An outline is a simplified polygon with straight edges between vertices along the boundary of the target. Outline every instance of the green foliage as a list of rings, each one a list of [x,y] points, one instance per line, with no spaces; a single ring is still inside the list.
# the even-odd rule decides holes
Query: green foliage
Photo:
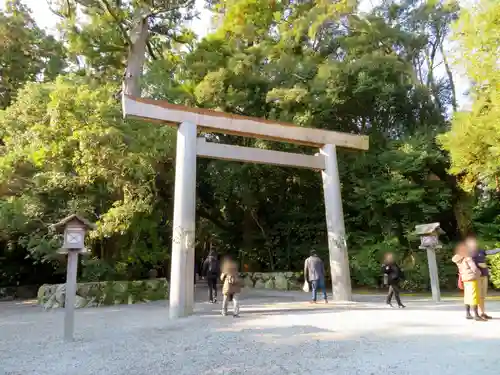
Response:
[[[121,119],[120,108],[113,98],[116,86],[96,84],[77,77],[60,78],[55,83],[44,85],[30,84],[22,92],[22,98],[7,109],[2,117],[2,124],[4,145],[0,159],[0,186],[2,191],[0,233],[8,244],[25,247],[33,259],[43,261],[53,259],[55,251],[60,244],[58,237],[47,232],[47,225],[72,212],[78,212],[99,223],[99,228],[92,236],[92,247],[96,255],[106,259],[121,258],[133,270],[143,263],[154,265],[162,261],[166,255],[160,239],[159,227],[166,224],[160,219],[153,220],[151,216],[162,215],[162,200],[157,198],[156,178],[162,162],[167,164],[173,149],[174,133],[169,128]]]
[[[372,248],[384,248],[386,237],[398,238],[392,250],[400,251],[407,256],[411,253],[411,243],[406,237],[417,223],[445,218],[452,234],[456,229],[453,210],[454,182],[448,180],[445,172],[447,160],[435,144],[433,136],[445,119],[432,102],[429,93],[413,81],[411,59],[402,52],[413,37],[387,25],[382,18],[371,16],[370,20],[352,16],[349,20],[351,33],[342,33],[335,38],[326,34],[322,43],[315,47],[307,28],[290,31],[281,19],[275,18],[256,32],[254,22],[246,29],[254,32],[238,36],[239,43],[225,36],[241,29],[225,29],[225,24],[245,23],[247,19],[234,19],[234,12],[227,13],[220,31],[202,41],[192,53],[178,61],[177,70],[171,66],[168,74],[177,78],[184,87],[195,87],[184,95],[198,105],[249,115],[292,121],[300,125],[344,131],[369,133],[372,138],[372,150],[365,155],[340,154],[346,220],[348,226],[350,251],[354,264],[359,256],[362,261],[353,268],[354,279],[360,284],[374,285],[379,273],[380,252],[369,256]],[[321,184],[316,173],[253,165],[240,166],[225,162],[213,161],[199,169],[200,187],[198,191],[201,207],[220,233],[218,240],[226,245],[223,251],[234,252],[255,268],[266,267],[273,269],[300,269],[303,260],[313,246],[326,256],[324,209],[320,198]],[[220,141],[265,148],[298,151],[296,147],[220,136]],[[312,20],[316,7],[296,8],[290,5],[293,17],[285,22],[301,23]],[[172,87],[171,81],[164,80],[169,87],[156,87],[153,96],[175,100],[171,95],[182,86]],[[380,40],[398,46],[393,50],[380,47]],[[280,38],[276,38],[270,28],[279,28]],[[364,272],[364,261],[372,260],[368,271]],[[289,48],[283,41],[294,42],[298,47]],[[365,38],[367,30],[374,34],[372,39]],[[366,170],[374,171],[367,177]]]
[[[493,249],[500,248],[500,200],[490,195],[484,195],[483,199],[478,204],[475,211],[475,226],[481,240],[481,246],[486,249]],[[487,257],[490,268],[490,280],[495,287],[500,289],[500,254],[492,255]]]
[[[194,0],[154,0],[115,1],[109,0],[47,0],[53,12],[61,18],[59,25],[67,43],[69,55],[76,64],[75,69],[102,81],[112,80],[119,84],[124,72],[129,51],[133,43],[132,29],[137,21],[142,17],[147,18],[149,29],[147,49],[148,56],[152,59],[159,59],[164,50],[168,50],[192,37],[192,33],[183,27],[183,22],[193,18],[192,9],[194,5]]]
[[[27,82],[38,80],[49,81],[55,78],[62,70],[65,64],[64,59],[64,50],[63,45],[50,36],[37,26],[27,8],[18,0],[6,0],[4,10],[0,12],[0,109],[7,107],[16,96],[18,90]]]
[[[478,184],[482,184],[489,188],[499,189],[500,163],[500,69],[498,62],[498,51],[500,47],[500,41],[498,37],[500,30],[498,20],[500,16],[500,2],[493,0],[482,0],[474,7],[463,11],[457,25],[457,40],[459,44],[461,59],[473,84],[473,102],[471,110],[457,113],[454,117],[451,130],[439,138],[444,148],[450,153],[452,164],[451,173],[461,176],[464,187],[469,190],[474,189]]]
[[[495,288],[500,288],[500,254],[495,254],[497,255],[490,256],[488,260],[489,265],[490,269],[490,280],[492,284],[493,284]]]

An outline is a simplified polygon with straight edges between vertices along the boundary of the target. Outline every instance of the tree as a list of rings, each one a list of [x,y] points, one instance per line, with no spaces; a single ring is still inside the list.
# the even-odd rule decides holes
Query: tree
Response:
[[[443,113],[447,111],[450,105],[453,111],[457,111],[457,97],[453,73],[446,49],[445,44],[450,34],[452,23],[457,19],[460,8],[457,0],[391,0],[383,2],[383,5],[376,8],[375,13],[380,14],[392,25],[412,34],[414,38],[412,43],[408,45],[408,52],[411,54],[416,76],[420,83],[429,88],[436,104]],[[442,65],[445,75],[439,77],[438,70]]]
[[[192,18],[190,11],[194,5],[194,0],[146,0],[124,1],[98,0],[48,0],[53,12],[62,18],[61,27],[69,44],[69,50],[82,66],[94,74],[100,75],[105,79],[115,79],[117,83],[124,77],[124,93],[140,97],[140,79],[147,53],[152,60],[160,57],[164,48],[168,49],[171,43],[182,39],[185,31],[182,25],[183,21]],[[78,11],[84,14],[84,19],[78,16]]]
[[[454,116],[451,130],[439,138],[445,150],[450,153],[452,164],[450,172],[460,177],[465,189],[472,190],[480,184],[487,188],[492,188],[500,191],[500,88],[500,69],[497,58],[500,47],[500,26],[498,22],[500,15],[500,5],[497,1],[483,0],[470,9],[465,9],[461,15],[456,27],[456,37],[460,47],[458,53],[465,66],[468,76],[473,83],[472,94],[473,102],[471,110],[458,113]]]
[[[166,208],[156,186],[158,176],[165,176],[161,172],[170,164],[173,147],[173,132],[169,128],[138,122],[122,120],[119,104],[112,97],[117,88],[114,84],[103,85],[80,77],[60,77],[56,82],[48,84],[28,84],[14,103],[0,117],[0,123],[5,144],[0,153],[0,241],[20,251],[24,248],[30,258],[36,261],[52,261],[59,243],[57,236],[47,230],[48,225],[71,213],[78,212],[99,223],[99,230],[93,234],[93,256],[102,261],[106,261],[113,267],[124,267],[129,276],[140,277],[141,269],[162,265],[166,256],[160,226],[168,225],[169,219],[163,212],[171,212],[171,207]],[[128,277],[123,271],[119,277]]]
[[[62,70],[64,66],[64,50],[62,44],[56,41],[53,37],[48,35],[36,25],[28,8],[22,4],[20,0],[8,0],[5,4],[5,10],[0,12],[0,109],[4,109],[15,99],[17,91],[26,83],[32,81],[49,81],[55,78]]]
[[[152,96],[175,102],[218,109],[235,113],[294,122],[298,125],[357,133],[371,134],[371,150],[364,156],[340,152],[341,174],[345,212],[355,279],[360,283],[376,284],[378,261],[373,249],[380,255],[385,243],[400,247],[403,256],[413,255],[409,233],[416,223],[432,220],[442,220],[452,234],[457,226],[452,204],[453,198],[446,171],[447,159],[432,139],[443,126],[443,114],[433,101],[431,91],[414,79],[412,46],[416,37],[375,15],[360,17],[352,8],[338,5],[335,12],[325,12],[324,3],[276,3],[275,8],[253,1],[234,1],[239,5],[227,11],[220,29],[200,42],[191,53],[176,55],[175,63],[154,62],[145,78]],[[276,269],[297,269],[313,245],[323,252],[327,251],[320,178],[317,173],[265,166],[243,165],[218,161],[203,161],[198,170],[198,210],[204,212],[202,229],[226,245],[221,247],[257,267]],[[304,148],[234,137],[216,135],[213,140],[248,146],[303,152]],[[419,276],[419,285],[425,280],[425,266]],[[163,79],[157,65],[166,68]],[[365,260],[370,262],[369,272],[362,271],[367,267]],[[242,17],[250,12],[253,17]]]
[[[494,191],[483,189],[480,195],[465,194],[458,183],[464,174],[449,175],[450,154],[440,148],[435,137],[449,127],[449,111],[454,108],[452,78],[445,70],[440,78],[438,65],[446,66],[441,48],[457,9],[444,2],[416,0],[389,1],[370,14],[359,14],[354,1],[303,1],[213,0],[206,3],[224,15],[217,30],[200,41],[182,22],[192,16],[191,8],[173,10],[174,1],[50,0],[53,11],[61,15],[60,31],[70,59],[79,63],[54,81],[27,85],[0,115],[0,209],[0,257],[5,257],[0,272],[7,280],[25,280],[35,264],[44,261],[50,271],[60,263],[53,258],[60,239],[47,230],[47,225],[76,210],[99,224],[89,243],[93,256],[84,263],[82,278],[89,280],[146,277],[148,269],[157,268],[165,276],[170,252],[175,132],[168,127],[123,119],[116,96],[126,67],[134,67],[126,76],[126,93],[140,94],[174,103],[290,122],[296,125],[370,135],[370,150],[364,153],[338,152],[351,269],[354,285],[377,286],[382,252],[392,250],[402,258],[407,275],[406,287],[414,290],[428,287],[427,263],[411,233],[417,223],[439,221],[448,235],[445,248],[439,253],[441,284],[455,287],[456,271],[449,261],[452,241],[474,224],[491,245],[497,240],[498,204]],[[221,254],[232,254],[254,271],[299,270],[312,247],[326,258],[328,250],[320,174],[314,171],[212,160],[197,161],[196,252],[199,259],[214,244]],[[215,142],[311,154],[311,148],[219,134],[205,134]],[[483,78],[476,76],[478,97],[486,98],[480,116],[493,113],[493,88]],[[21,258],[26,271],[16,273]],[[477,145],[486,134],[478,131]],[[478,173],[486,170],[477,163]]]
[[[403,46],[398,46],[412,63],[413,67],[414,80],[420,84],[420,90],[429,93],[435,112],[433,118],[427,120],[427,133],[432,136],[449,129],[449,116],[457,111],[457,97],[453,73],[451,68],[450,57],[445,45],[451,32],[451,26],[458,16],[460,4],[456,1],[428,0],[390,0],[375,9],[375,14],[380,15],[391,25],[396,29],[404,31],[412,37],[407,39]],[[471,228],[474,196],[462,189],[457,178],[447,173],[450,163],[449,158],[445,156],[437,159],[438,163],[432,163],[433,173],[451,189],[453,210],[455,214],[454,222],[456,227],[451,232],[464,236]],[[430,144],[435,146],[434,141]],[[441,70],[442,74],[437,73]]]

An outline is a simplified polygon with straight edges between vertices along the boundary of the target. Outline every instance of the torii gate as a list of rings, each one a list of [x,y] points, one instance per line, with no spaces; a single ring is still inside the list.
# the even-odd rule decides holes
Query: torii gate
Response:
[[[318,129],[298,127],[292,124],[277,122],[256,118],[235,115],[211,110],[174,105],[167,102],[122,95],[123,116],[168,124],[177,127],[176,166],[170,292],[170,318],[176,318],[192,315],[194,300],[194,255],[195,233],[196,183],[196,156],[209,158],[298,167],[321,170],[323,183],[333,297],[337,301],[351,301],[351,286],[346,244],[339,175],[337,162],[336,147],[342,147],[361,150],[367,150],[369,146],[369,137]],[[198,131],[229,134],[291,143],[320,148],[320,152],[314,156],[205,142],[204,138],[197,138]]]

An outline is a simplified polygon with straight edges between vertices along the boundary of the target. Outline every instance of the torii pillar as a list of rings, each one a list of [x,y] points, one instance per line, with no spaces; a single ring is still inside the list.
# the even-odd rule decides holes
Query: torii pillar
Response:
[[[174,319],[185,316],[191,315],[193,311],[194,293],[195,223],[196,199],[196,155],[197,129],[196,125],[190,122],[184,122],[179,125],[177,136],[176,159],[173,230],[170,289],[169,300],[170,308],[169,312],[170,318]]]
[[[335,145],[329,144],[320,149],[320,153],[325,156],[325,167],[322,173],[325,211],[329,252],[329,260],[332,284],[332,292],[333,300],[338,301],[349,301],[352,299],[350,274],[349,265],[345,235],[345,228],[341,195],[341,190],[336,149]]]

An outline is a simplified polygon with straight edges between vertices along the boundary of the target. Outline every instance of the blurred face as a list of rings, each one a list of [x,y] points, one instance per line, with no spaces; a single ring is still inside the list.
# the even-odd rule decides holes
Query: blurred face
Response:
[[[385,259],[386,257],[386,262],[392,263],[394,259],[394,257],[392,253],[388,253],[390,254],[386,254]]]
[[[470,252],[474,253],[477,252],[478,248],[477,241],[474,237],[468,237],[465,241],[465,245],[466,245]]]
[[[237,270],[237,263],[230,259],[225,259],[223,263],[222,268],[224,271],[225,272],[236,272]]]
[[[462,243],[457,246],[456,251],[457,254],[462,256],[465,257],[469,256],[469,249],[465,243]]]

